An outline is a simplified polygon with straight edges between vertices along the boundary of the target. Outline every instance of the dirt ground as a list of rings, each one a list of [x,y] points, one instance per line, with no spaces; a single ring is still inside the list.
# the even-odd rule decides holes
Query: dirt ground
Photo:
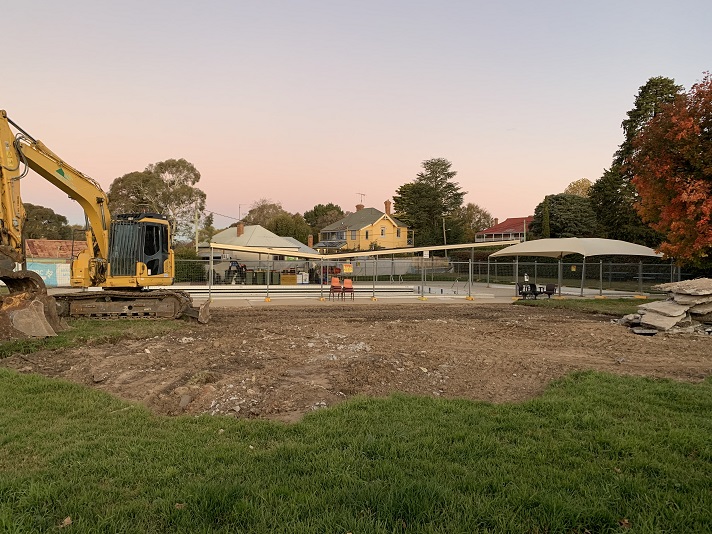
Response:
[[[663,377],[692,382],[700,381],[712,373],[712,339],[708,336],[662,333],[651,337],[634,335],[628,328],[611,323],[611,317],[501,304],[425,304],[420,303],[355,306],[280,306],[256,308],[213,308],[209,325],[187,324],[181,331],[148,340],[125,340],[117,343],[5,358],[0,364],[24,372],[59,377],[110,393],[127,400],[143,403],[158,414],[225,414],[242,418],[261,418],[296,421],[306,412],[335,404],[355,395],[386,396],[396,391],[436,397],[476,399],[501,403],[529,399],[541,393],[549,382],[575,370],[597,370],[626,375]]]

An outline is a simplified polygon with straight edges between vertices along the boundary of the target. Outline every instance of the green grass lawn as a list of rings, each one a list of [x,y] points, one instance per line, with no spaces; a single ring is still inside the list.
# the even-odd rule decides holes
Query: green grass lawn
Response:
[[[0,532],[54,532],[68,516],[72,522],[65,532],[282,532],[286,533],[501,532],[711,532],[712,520],[712,380],[697,385],[590,373],[578,373],[552,384],[542,397],[522,404],[501,405],[397,395],[383,400],[357,399],[313,413],[295,425],[217,417],[155,417],[142,408],[78,385],[0,370]]]
[[[512,302],[516,305],[555,309],[565,309],[590,313],[596,313],[622,317],[623,316],[629,314],[637,313],[638,306],[650,301],[642,299],[620,298],[592,299],[586,298],[548,299],[546,298],[538,299],[522,299]]]
[[[181,320],[107,320],[85,319],[71,319],[66,322],[71,328],[55,336],[41,339],[24,339],[4,342],[0,342],[0,359],[16,354],[28,354],[40,350],[50,350],[83,346],[89,343],[94,344],[108,343],[121,339],[144,339],[163,334],[180,328],[185,324]]]

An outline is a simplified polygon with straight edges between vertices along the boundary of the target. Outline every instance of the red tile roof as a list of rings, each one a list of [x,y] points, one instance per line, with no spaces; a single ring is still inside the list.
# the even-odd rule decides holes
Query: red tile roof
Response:
[[[28,239],[25,241],[26,247],[26,252],[28,259],[36,258],[59,259],[70,259],[88,247],[85,241],[58,240],[36,239]]]
[[[524,225],[526,220],[527,229],[533,220],[534,216],[529,216],[525,217],[520,217],[508,218],[504,221],[489,228],[479,232],[475,235],[496,234],[524,233]]]

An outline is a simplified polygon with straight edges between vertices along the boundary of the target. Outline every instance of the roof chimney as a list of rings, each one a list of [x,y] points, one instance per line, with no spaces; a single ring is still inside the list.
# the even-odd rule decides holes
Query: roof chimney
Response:
[[[311,234],[309,234],[308,237],[307,246],[311,248],[313,248],[314,240],[314,236]]]
[[[364,205],[362,204],[357,204],[356,206],[356,210],[357,212],[362,210],[364,207]]]
[[[499,220],[498,218],[494,218],[494,226],[495,226],[499,224]]]
[[[241,237],[244,233],[244,223],[242,222],[238,222],[236,229],[237,233],[237,237]]]
[[[388,215],[392,214],[391,213],[391,206],[392,204],[390,200],[386,200],[384,203],[385,209],[385,213]]]

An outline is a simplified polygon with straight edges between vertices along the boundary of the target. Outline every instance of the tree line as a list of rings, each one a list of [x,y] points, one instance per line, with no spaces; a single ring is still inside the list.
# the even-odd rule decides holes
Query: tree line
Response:
[[[624,140],[613,155],[611,164],[594,183],[585,178],[571,182],[563,192],[545,196],[536,207],[528,233],[530,239],[557,237],[603,237],[634,242],[658,249],[681,264],[705,268],[711,266],[712,234],[712,77],[706,72],[703,79],[686,91],[671,78],[653,77],[638,89],[633,106],[621,124]],[[487,210],[473,203],[464,203],[465,192],[455,180],[457,173],[446,158],[434,158],[422,162],[422,170],[410,181],[397,188],[393,197],[394,216],[409,226],[414,233],[414,246],[423,246],[473,242],[476,233],[493,225],[493,218]],[[169,159],[114,179],[108,193],[110,210],[117,213],[150,212],[168,214],[176,237],[186,243],[194,240],[196,219],[199,223],[199,240],[208,241],[216,232],[213,214],[206,209],[206,194],[197,187],[201,173],[186,159]],[[303,213],[289,213],[276,201],[261,199],[252,204],[242,220],[245,224],[258,224],[279,235],[294,237],[305,244],[311,234],[316,240],[321,229],[350,214],[334,203],[318,204]],[[28,218],[26,238],[67,239],[73,230],[64,217],[47,208],[26,204]]]

